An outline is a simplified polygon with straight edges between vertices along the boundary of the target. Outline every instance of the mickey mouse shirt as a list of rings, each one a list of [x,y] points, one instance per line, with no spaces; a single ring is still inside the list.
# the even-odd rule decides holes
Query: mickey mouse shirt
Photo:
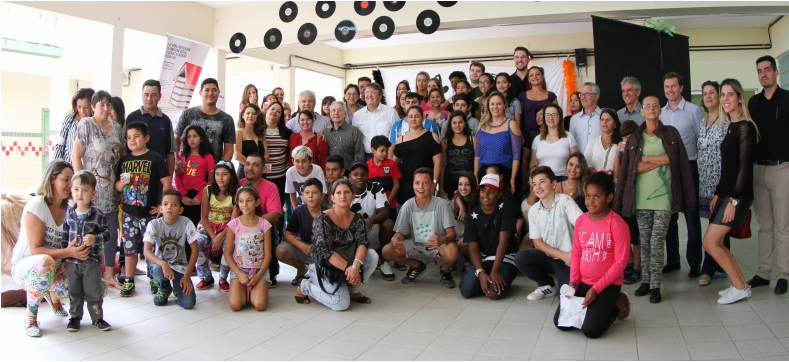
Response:
[[[186,216],[179,216],[176,222],[172,225],[168,225],[163,218],[156,218],[148,223],[143,239],[145,243],[153,244],[154,248],[154,254],[158,257],[166,261],[173,270],[179,273],[184,274],[188,265],[188,261],[185,248],[190,247],[189,244],[197,241],[198,237],[197,231],[193,223]]]
[[[271,228],[271,224],[263,218],[259,217],[257,225],[250,227],[245,226],[241,223],[240,218],[232,219],[228,224],[227,228],[232,231],[235,236],[233,254],[233,259],[239,268],[260,269],[264,260],[264,234]]]

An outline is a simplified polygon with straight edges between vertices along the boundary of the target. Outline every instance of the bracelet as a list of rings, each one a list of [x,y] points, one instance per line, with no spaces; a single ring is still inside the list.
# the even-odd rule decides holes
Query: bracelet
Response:
[[[358,259],[354,259],[353,262],[359,262],[360,265],[363,265],[363,261]]]
[[[358,272],[361,273],[360,269],[357,267],[355,266],[357,265],[353,265],[350,267],[354,269]]]

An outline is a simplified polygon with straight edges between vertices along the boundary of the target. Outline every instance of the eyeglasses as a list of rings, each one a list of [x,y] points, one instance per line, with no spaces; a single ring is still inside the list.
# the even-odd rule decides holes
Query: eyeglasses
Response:
[[[588,92],[586,93],[581,93],[580,96],[583,97],[587,97],[595,95],[597,95],[597,93],[592,93]]]
[[[377,96],[378,94],[377,92],[373,91],[374,92],[367,91],[363,93],[365,94],[363,95],[368,96]]]
[[[488,85],[486,84],[491,84],[491,82],[489,81],[479,81],[480,84],[484,84]]]
[[[660,105],[658,104],[643,104],[642,107],[644,109],[659,109],[660,107]]]
[[[557,113],[545,113],[544,116],[546,118],[558,118],[559,116],[559,114]]]

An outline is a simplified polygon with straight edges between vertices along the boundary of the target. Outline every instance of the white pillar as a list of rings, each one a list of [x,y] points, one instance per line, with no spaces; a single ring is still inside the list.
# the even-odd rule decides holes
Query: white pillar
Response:
[[[112,35],[111,61],[110,78],[110,83],[109,92],[114,96],[122,96],[122,87],[124,80],[123,58],[124,46],[124,40],[125,28],[118,25],[114,25]]]

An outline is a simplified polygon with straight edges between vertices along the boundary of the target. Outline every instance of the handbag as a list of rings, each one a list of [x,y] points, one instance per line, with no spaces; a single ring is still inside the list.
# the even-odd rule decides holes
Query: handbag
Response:
[[[344,271],[335,267],[330,263],[328,259],[324,258],[320,258],[320,261],[316,265],[316,272],[318,275],[318,282],[320,287],[322,291],[328,294],[333,295],[338,291],[340,286],[344,279]],[[335,285],[335,289],[330,292],[326,289],[323,283],[324,278],[329,281]]]
[[[751,212],[750,208],[747,212],[745,220],[743,227],[735,229],[736,228],[732,228],[729,233],[729,236],[736,239],[747,239],[751,237],[752,233],[750,228],[751,220]]]

